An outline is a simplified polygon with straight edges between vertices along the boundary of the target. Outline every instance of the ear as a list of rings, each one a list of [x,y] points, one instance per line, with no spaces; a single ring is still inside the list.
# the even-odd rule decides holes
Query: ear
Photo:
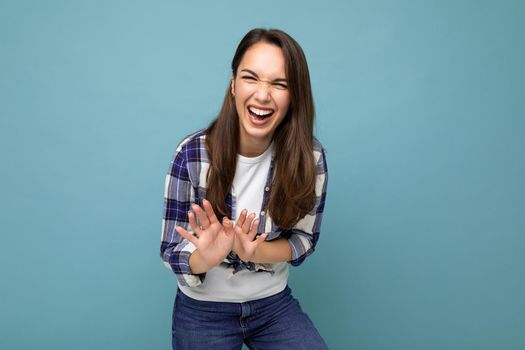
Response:
[[[235,96],[235,80],[233,75],[232,74],[231,83],[231,92],[232,96]]]

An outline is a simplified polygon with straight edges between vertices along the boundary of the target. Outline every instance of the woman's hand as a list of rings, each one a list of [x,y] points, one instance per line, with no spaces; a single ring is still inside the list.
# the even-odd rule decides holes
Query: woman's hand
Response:
[[[232,249],[235,236],[233,232],[225,230],[222,225],[218,220],[209,201],[203,200],[204,211],[196,203],[192,207],[194,213],[188,212],[189,223],[192,229],[197,234],[197,238],[180,226],[176,227],[177,232],[184,238],[191,242],[196,246],[202,262],[206,265],[204,270],[208,270],[218,265],[229,253]],[[197,225],[195,214],[199,220],[200,226]]]
[[[234,235],[235,239],[233,245],[233,250],[238,256],[242,260],[246,262],[253,260],[257,248],[266,238],[268,234],[263,233],[254,240],[256,235],[259,222],[259,219],[254,220],[255,216],[254,212],[247,217],[247,210],[244,208],[234,226],[231,220],[225,219],[223,223],[225,231],[229,232],[230,234]]]

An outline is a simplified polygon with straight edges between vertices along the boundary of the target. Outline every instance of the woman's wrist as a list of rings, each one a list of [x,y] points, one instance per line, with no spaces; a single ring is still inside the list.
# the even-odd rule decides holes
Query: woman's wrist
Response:
[[[265,241],[258,245],[250,261],[256,263],[269,263],[286,262],[291,260],[292,256],[291,247],[286,238],[280,238],[275,240],[269,241]]]
[[[189,265],[191,270],[193,274],[200,274],[208,272],[213,266],[210,267],[209,265],[205,263],[200,254],[199,250],[197,248],[190,256],[189,261]]]

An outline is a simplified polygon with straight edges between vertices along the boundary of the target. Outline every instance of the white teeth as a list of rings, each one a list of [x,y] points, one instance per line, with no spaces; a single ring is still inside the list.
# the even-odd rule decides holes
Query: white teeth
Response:
[[[273,110],[263,110],[252,107],[249,107],[250,112],[251,112],[259,116],[267,116],[273,113]]]

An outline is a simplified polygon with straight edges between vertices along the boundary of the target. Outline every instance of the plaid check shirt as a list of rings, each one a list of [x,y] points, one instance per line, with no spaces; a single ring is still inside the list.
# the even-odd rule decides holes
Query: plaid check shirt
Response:
[[[209,160],[205,144],[206,131],[201,130],[185,138],[177,147],[165,180],[164,205],[160,253],[165,265],[175,273],[179,284],[186,286],[197,286],[204,280],[205,274],[192,274],[189,264],[190,255],[196,248],[194,244],[185,239],[176,232],[175,227],[180,226],[192,233],[188,220],[188,213],[193,203],[201,204],[206,197],[207,179]],[[292,260],[288,262],[294,266],[300,265],[314,250],[319,237],[322,218],[325,203],[327,184],[327,167],[325,157],[325,151],[318,140],[314,138],[314,156],[317,166],[317,177],[315,187],[316,201],[313,209],[291,229],[283,230],[273,223],[271,217],[265,213],[264,209],[269,199],[273,174],[273,157],[267,178],[263,198],[262,210],[259,215],[260,221],[256,235],[267,232],[267,242],[282,237],[288,239],[292,253]],[[257,264],[240,260],[235,253],[231,252],[223,261],[233,268],[233,273],[246,269],[254,272],[265,271],[272,273],[271,264]],[[231,221],[237,217],[235,194],[230,192],[226,199],[226,204],[232,216]]]

